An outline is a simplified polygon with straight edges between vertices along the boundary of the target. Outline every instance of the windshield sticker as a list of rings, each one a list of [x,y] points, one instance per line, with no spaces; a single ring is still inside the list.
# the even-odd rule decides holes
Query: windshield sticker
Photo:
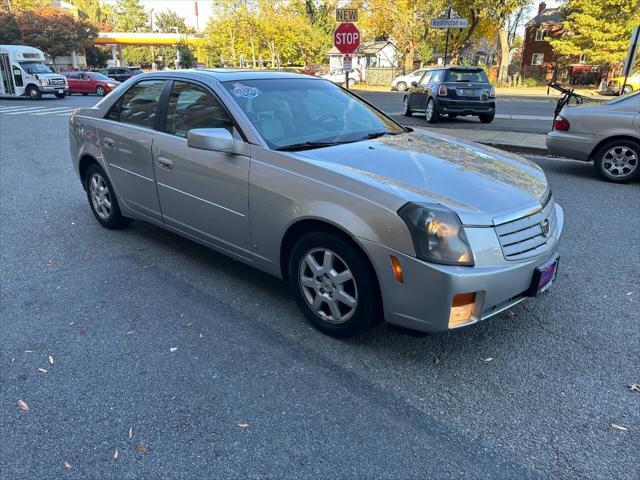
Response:
[[[247,86],[240,83],[233,83],[234,89],[230,92],[235,96],[241,98],[245,98],[250,99],[259,96],[262,92],[258,89],[254,87]]]

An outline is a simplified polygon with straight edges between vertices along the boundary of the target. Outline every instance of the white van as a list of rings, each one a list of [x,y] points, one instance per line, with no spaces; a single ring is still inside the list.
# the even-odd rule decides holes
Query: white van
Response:
[[[45,56],[43,52],[33,47],[20,45],[0,45],[0,97],[9,97],[24,96],[35,100],[40,99],[43,94],[53,94],[59,98],[64,98],[69,92],[68,82],[64,76],[53,73],[45,64]]]

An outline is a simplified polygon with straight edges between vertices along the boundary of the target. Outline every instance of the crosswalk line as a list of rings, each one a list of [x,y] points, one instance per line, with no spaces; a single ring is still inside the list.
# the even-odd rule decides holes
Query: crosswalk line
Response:
[[[41,110],[47,108],[42,106],[32,107],[18,106],[20,107],[11,107],[0,110],[1,113],[20,112],[24,112],[36,110]]]
[[[46,111],[33,113],[33,115],[43,115],[59,113],[66,112],[70,112],[74,109],[73,108],[67,107],[58,107],[60,108],[50,109]]]

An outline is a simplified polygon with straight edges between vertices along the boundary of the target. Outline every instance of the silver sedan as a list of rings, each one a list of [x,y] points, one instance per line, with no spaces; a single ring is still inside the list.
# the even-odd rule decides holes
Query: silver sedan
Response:
[[[602,105],[594,106],[581,105],[564,107],[554,122],[553,130],[547,135],[547,147],[552,154],[580,160],[593,161],[596,171],[606,180],[618,183],[625,183],[640,178],[640,91],[632,94],[612,100]]]
[[[318,328],[331,336],[357,335],[381,320],[420,331],[444,331],[476,323],[546,290],[554,281],[558,265],[557,245],[563,228],[563,211],[555,202],[541,168],[523,158],[461,140],[405,128],[347,90],[319,78],[281,73],[200,70],[144,74],[127,81],[92,108],[77,110],[70,118],[70,153],[95,218],[106,228],[122,228],[132,219],[143,220],[175,232],[275,276],[286,279],[304,315]]]

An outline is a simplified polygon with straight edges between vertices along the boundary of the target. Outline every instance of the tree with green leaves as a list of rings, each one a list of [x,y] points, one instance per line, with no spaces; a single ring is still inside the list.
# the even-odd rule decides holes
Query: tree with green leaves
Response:
[[[553,38],[549,40],[557,54],[564,57],[568,61],[573,57],[577,57],[584,54],[590,63],[616,64],[624,60],[633,27],[640,25],[640,3],[636,0],[568,0],[564,8],[565,19],[563,23],[564,33],[560,38]]]
[[[3,25],[0,29],[0,44],[17,44],[21,43],[22,38],[15,15],[7,10],[0,11],[0,25]]]
[[[194,30],[186,25],[185,19],[175,12],[176,11],[169,10],[158,13],[154,17],[154,30],[165,33],[175,33],[177,32],[182,34],[187,33],[193,33]]]
[[[140,2],[140,0],[118,0],[116,7],[116,22],[115,27],[117,31],[128,32],[145,32],[150,30],[150,18],[144,7]]]

